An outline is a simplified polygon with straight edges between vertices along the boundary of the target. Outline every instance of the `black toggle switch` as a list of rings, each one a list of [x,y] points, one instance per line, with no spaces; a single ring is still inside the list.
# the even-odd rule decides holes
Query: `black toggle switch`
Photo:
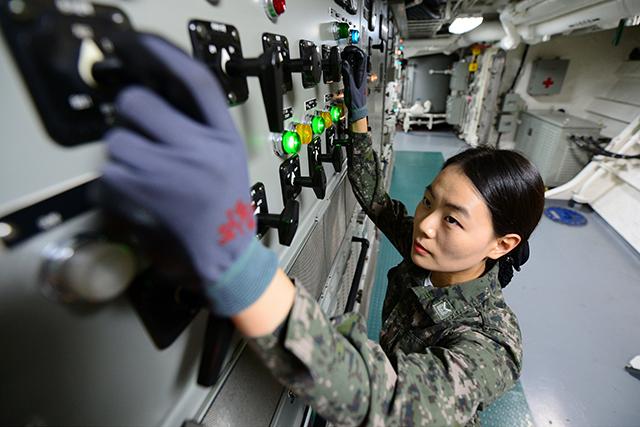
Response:
[[[284,131],[283,102],[282,98],[285,90],[284,77],[284,57],[278,49],[268,48],[258,58],[243,58],[238,30],[233,26],[219,23],[195,20],[189,22],[189,28],[193,49],[194,56],[205,63],[216,75],[227,95],[229,104],[234,105],[245,102],[248,98],[248,90],[247,77],[258,77],[260,82],[261,90],[270,130],[278,133]]]
[[[262,37],[263,48],[267,51],[269,48],[273,48],[282,53],[284,64],[285,75],[283,79],[289,91],[292,87],[292,73],[301,73],[303,86],[305,88],[315,87],[321,81],[322,75],[322,63],[320,55],[316,46],[313,42],[306,40],[299,40],[299,51],[300,57],[297,59],[290,59],[290,53],[288,40],[285,36],[269,33],[264,33]]]
[[[319,199],[324,199],[326,188],[326,178],[322,164],[318,159],[320,152],[319,138],[315,138],[311,143],[307,145],[310,176],[304,177],[301,174],[299,155],[293,156],[283,162],[280,166],[280,178],[282,189],[283,202],[286,204],[287,200],[297,198],[303,187],[312,188]]]
[[[339,48],[336,46],[330,47],[326,45],[322,45],[322,63],[323,79],[324,83],[331,83],[340,82],[341,78],[341,57]]]
[[[318,199],[324,199],[326,191],[326,177],[322,163],[319,158],[321,153],[320,138],[316,137],[311,143],[307,145],[308,159],[308,163],[310,176],[305,177],[299,176],[295,177],[294,183],[302,187],[311,188]]]
[[[383,53],[385,49],[385,44],[384,40],[382,40],[377,44],[375,44],[371,46],[372,49],[376,49]]]
[[[326,163],[330,163],[333,165],[335,172],[341,172],[344,160],[343,152],[341,146],[336,144],[334,140],[337,133],[336,126],[333,126],[325,131],[325,137],[326,153],[318,155],[318,161]]]
[[[286,246],[290,245],[294,237],[297,230],[299,215],[299,202],[293,199],[287,199],[284,204],[284,210],[279,214],[269,214],[264,183],[258,182],[251,189],[251,195],[256,211],[255,215],[257,220],[257,230],[258,238],[261,238],[270,228],[274,228],[278,230],[279,243]]]

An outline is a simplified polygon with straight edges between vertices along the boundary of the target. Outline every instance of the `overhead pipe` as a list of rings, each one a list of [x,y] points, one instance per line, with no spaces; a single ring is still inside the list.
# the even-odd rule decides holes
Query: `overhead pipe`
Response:
[[[615,27],[620,20],[637,14],[640,9],[640,0],[616,0],[598,4],[530,26],[526,26],[520,32],[525,40],[529,42],[547,38],[553,35],[588,27],[595,25],[602,29],[607,29]]]
[[[424,0],[415,0],[408,4],[405,4],[405,10],[419,5],[423,3]]]
[[[505,50],[510,50],[514,49],[519,46],[521,41],[521,37],[513,21],[513,17],[510,8],[506,8],[499,14],[499,19],[502,26],[503,31],[505,32],[505,36],[500,40],[500,47]]]
[[[523,23],[516,25],[514,6],[506,8],[500,13],[500,21],[485,22],[475,29],[460,36],[453,36],[427,40],[405,41],[405,54],[407,58],[411,57],[441,53],[450,54],[458,49],[470,46],[475,43],[484,42],[490,43],[500,41],[500,47],[506,50],[514,49],[523,41],[529,44],[535,44],[545,40],[554,35],[571,31],[595,25],[603,29],[612,28],[622,19],[632,16],[640,9],[640,0],[613,0],[604,3],[600,3],[532,25],[527,25],[523,15],[518,16],[518,21]],[[540,2],[534,0],[529,2],[529,6],[541,6]]]

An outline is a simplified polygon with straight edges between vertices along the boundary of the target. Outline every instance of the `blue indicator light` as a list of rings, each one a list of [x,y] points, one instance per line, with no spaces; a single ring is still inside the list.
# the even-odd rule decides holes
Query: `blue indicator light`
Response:
[[[359,42],[360,38],[360,32],[357,30],[351,30],[350,33],[351,39],[351,43],[355,44]]]

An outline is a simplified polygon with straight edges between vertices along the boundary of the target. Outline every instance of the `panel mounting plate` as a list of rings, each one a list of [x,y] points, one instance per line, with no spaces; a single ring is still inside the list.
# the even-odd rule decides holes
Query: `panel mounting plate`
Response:
[[[86,84],[80,76],[78,69],[78,57],[83,42],[91,39],[106,57],[111,48],[108,37],[116,32],[131,30],[130,21],[123,11],[115,7],[82,2],[75,5],[68,2],[55,2],[42,0],[22,1],[23,7],[16,9],[11,2],[4,1],[0,3],[0,26],[47,131],[54,141],[62,145],[72,146],[100,139],[113,120],[111,107],[115,94],[97,90]]]
[[[264,184],[259,182],[251,186],[250,193],[254,207],[254,215],[257,215],[261,213],[268,214],[269,212],[268,206],[267,202],[266,191]],[[269,227],[259,221],[257,223],[257,235],[258,239],[262,238],[266,233],[268,231]]]
[[[296,179],[301,177],[301,172],[299,156],[295,155],[286,160],[281,164],[279,169],[282,191],[283,203],[286,204],[287,200],[294,199],[300,194],[302,187],[298,184],[295,183]]]
[[[238,31],[234,26],[220,23],[197,20],[191,20],[188,25],[194,56],[205,64],[217,77],[227,96],[228,102],[231,106],[242,103],[248,99],[249,91],[246,77],[230,77],[225,70],[225,63],[232,59],[243,60],[243,55]]]
[[[278,34],[268,33],[263,33],[262,38],[262,42],[263,50],[273,47],[277,49],[281,54],[285,64],[290,61],[290,52],[288,39],[284,36]],[[293,89],[292,73],[285,68],[283,75],[283,91],[286,92]]]

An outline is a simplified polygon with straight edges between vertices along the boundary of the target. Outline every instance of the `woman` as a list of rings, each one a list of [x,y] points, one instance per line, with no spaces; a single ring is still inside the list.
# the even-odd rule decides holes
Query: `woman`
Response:
[[[403,262],[388,273],[389,285],[383,311],[384,323],[379,344],[368,339],[362,318],[352,313],[330,322],[303,286],[295,287],[277,264],[276,256],[253,238],[254,223],[238,221],[248,200],[245,149],[228,115],[224,96],[207,71],[174,47],[154,37],[144,36],[122,41],[117,48],[122,58],[144,51],[161,63],[166,83],[187,88],[200,112],[198,120],[186,116],[148,89],[135,87],[124,90],[116,102],[119,115],[145,134],[118,128],[107,135],[111,159],[105,169],[104,182],[153,214],[171,230],[188,251],[203,281],[213,312],[230,317],[274,375],[329,421],[343,425],[463,425],[478,422],[477,413],[515,383],[521,368],[521,339],[517,320],[504,301],[501,290],[528,256],[527,240],[540,218],[543,206],[543,184],[534,166],[513,152],[484,149],[469,150],[450,159],[425,193],[412,218],[400,202],[391,200],[382,187],[376,155],[371,148],[366,119],[366,55],[357,48],[344,49],[343,74],[353,142],[348,146],[350,180],[361,206],[403,256]]]

